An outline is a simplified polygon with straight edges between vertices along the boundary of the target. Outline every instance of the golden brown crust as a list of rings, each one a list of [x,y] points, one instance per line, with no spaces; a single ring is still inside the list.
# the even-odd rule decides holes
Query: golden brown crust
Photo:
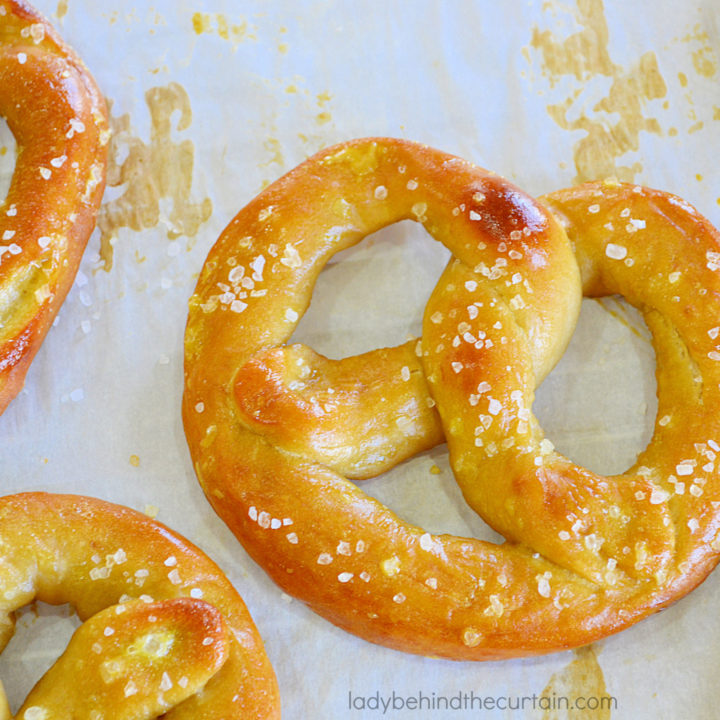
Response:
[[[183,422],[198,477],[212,505],[260,565],[283,588],[338,625],[369,640],[406,651],[459,659],[483,660],[548,652],[584,644],[622,629],[690,591],[717,563],[719,516],[712,503],[720,497],[714,454],[720,451],[720,348],[716,348],[720,257],[718,233],[686,203],[665,193],[626,185],[596,183],[551,194],[538,203],[504,179],[444,153],[406,141],[370,137],[323,150],[265,190],[236,216],[211,250],[189,306]],[[531,412],[535,388],[561,355],[573,329],[583,290],[588,294],[620,292],[646,312],[657,350],[660,409],[655,436],[637,464],[621,477],[603,477],[575,465],[554,451]],[[426,306],[422,342],[339,361],[323,359],[304,346],[283,346],[308,305],[315,279],[330,256],[386,224],[405,218],[418,220],[454,254]],[[501,545],[428,532],[408,524],[346,479],[368,477],[441,440],[447,441],[452,468],[469,504],[508,541]],[[694,304],[699,294],[705,298],[701,313]]]
[[[77,631],[64,654],[32,691],[17,717],[92,716],[91,710],[113,710],[113,717],[147,717],[188,718],[245,718],[264,719],[279,718],[279,698],[275,677],[252,620],[242,600],[219,568],[195,546],[159,523],[129,509],[98,500],[78,496],[29,493],[0,498],[0,648],[13,636],[12,612],[35,599],[55,604],[70,603],[85,622]],[[30,706],[44,709],[48,714],[33,713],[22,715]]]
[[[16,166],[6,199],[0,210],[0,413],[21,388],[27,371],[71,285],[95,221],[105,185],[106,155],[109,136],[105,103],[86,67],[40,14],[27,3],[14,0],[1,0],[0,59],[0,110],[17,142]]]

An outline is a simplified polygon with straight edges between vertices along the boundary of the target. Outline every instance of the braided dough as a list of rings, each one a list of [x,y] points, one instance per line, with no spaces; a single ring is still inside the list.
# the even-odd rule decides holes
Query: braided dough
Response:
[[[703,580],[719,559],[720,489],[716,458],[720,448],[720,239],[716,230],[684,201],[663,192],[612,182],[594,183],[550,194],[538,202],[507,181],[458,158],[406,141],[377,138],[353,141],[320,152],[269,187],[234,218],[210,252],[191,301],[186,337],[185,428],[197,475],[210,502],[253,557],[281,587],[336,624],[371,641],[410,652],[460,659],[485,660],[555,651],[588,643],[628,626],[682,596]],[[658,413],[654,437],[626,474],[606,478],[578,466],[554,451],[531,411],[534,390],[565,348],[583,295],[621,294],[641,310],[651,330],[657,358]],[[382,227],[404,218],[417,220],[453,254],[425,309],[422,340],[337,361],[321,357],[304,345],[285,345],[309,303],[314,282],[329,257]],[[451,466],[468,503],[508,541],[501,545],[468,538],[431,534],[406,522],[350,482],[381,473],[409,456],[446,440]]]
[[[0,498],[0,649],[4,648],[14,631],[13,612],[35,599],[54,604],[70,603],[85,622],[73,636],[65,653],[35,686],[16,716],[21,720],[36,720],[53,717],[120,718],[166,718],[267,719],[280,717],[276,681],[259,636],[243,602],[221,570],[197,548],[162,525],[134,511],[94,499],[74,496],[28,493]]]
[[[5,201],[0,208],[0,413],[21,388],[26,373],[72,283],[84,249],[92,230],[105,185],[106,149],[109,138],[105,103],[88,71],[76,54],[61,40],[49,23],[24,0],[0,0],[0,111],[15,137],[18,149],[14,175]]]

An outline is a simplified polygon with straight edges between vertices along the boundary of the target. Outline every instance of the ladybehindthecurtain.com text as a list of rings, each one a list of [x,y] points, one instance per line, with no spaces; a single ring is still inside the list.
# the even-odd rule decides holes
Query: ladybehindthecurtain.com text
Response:
[[[357,695],[348,690],[348,709],[352,711],[375,711],[384,715],[391,712],[406,711],[430,711],[453,710],[468,712],[476,711],[509,710],[525,711],[534,710],[556,711],[561,710],[616,710],[618,706],[617,699],[612,696],[568,696],[555,694],[545,695],[511,695],[489,696],[476,694],[472,691],[466,692],[460,691],[452,696],[434,693],[427,694],[420,691],[413,694],[383,693],[377,692],[367,695]]]

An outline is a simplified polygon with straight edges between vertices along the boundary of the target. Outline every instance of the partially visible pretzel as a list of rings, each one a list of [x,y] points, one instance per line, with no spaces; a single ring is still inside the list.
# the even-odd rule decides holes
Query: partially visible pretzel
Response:
[[[0,0],[0,110],[17,142],[17,158],[11,185],[4,203],[0,207],[0,413],[22,387],[26,373],[74,279],[85,246],[92,231],[105,184],[106,148],[109,138],[106,107],[91,75],[76,54],[63,42],[48,22],[24,0]]]
[[[538,203],[509,182],[456,157],[406,141],[379,138],[354,141],[322,151],[266,189],[234,218],[211,250],[190,303],[186,340],[185,428],[197,475],[212,505],[259,564],[285,590],[334,623],[369,640],[406,651],[451,658],[481,660],[551,652],[587,643],[626,627],[684,595],[705,578],[717,562],[720,541],[720,236],[689,204],[667,193],[614,182],[594,183],[551,194]],[[531,411],[534,389],[560,356],[572,331],[583,290],[586,295],[621,294],[642,311],[654,336],[659,404],[655,433],[648,447],[624,476],[603,477],[578,466],[554,451]],[[426,306],[422,340],[341,360],[324,359],[303,345],[284,346],[308,306],[314,282],[329,257],[382,227],[402,219],[416,219],[454,254]],[[469,504],[508,540],[502,546],[470,538],[431,534],[406,522],[347,480],[372,476],[446,439],[452,468]]]
[[[16,716],[20,720],[39,720],[60,717],[164,718],[271,719],[280,718],[277,683],[260,638],[243,602],[221,570],[200,550],[164,526],[139,513],[106,502],[77,496],[28,493],[0,498],[0,649],[4,648],[14,631],[13,612],[35,599],[54,604],[70,603],[85,622],[74,634],[65,653],[33,689]]]

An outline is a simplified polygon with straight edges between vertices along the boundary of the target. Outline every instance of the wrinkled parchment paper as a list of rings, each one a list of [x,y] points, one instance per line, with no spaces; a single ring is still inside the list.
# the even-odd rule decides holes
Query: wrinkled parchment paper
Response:
[[[241,592],[265,640],[279,680],[285,718],[638,718],[715,717],[715,671],[720,653],[720,576],[714,574],[693,594],[661,614],[587,649],[526,660],[472,665],[404,655],[344,634],[284,594],[252,562],[205,501],[191,467],[179,415],[186,303],[208,250],[231,217],[263,187],[322,146],[355,137],[386,134],[422,141],[504,174],[534,195],[594,177],[614,176],[678,193],[720,225],[717,160],[720,143],[720,13],[716,2],[552,0],[543,3],[422,0],[155,0],[35,0],[84,59],[110,102],[114,139],[105,205],[75,284],[19,395],[0,419],[2,493],[30,490],[83,493],[145,510],[194,541],[219,563]],[[572,347],[538,393],[536,411],[555,446],[575,460],[602,472],[622,471],[649,439],[655,414],[654,356],[640,315],[616,299],[586,301]],[[419,333],[422,307],[448,255],[417,226],[402,222],[335,259],[321,277],[312,306],[295,336],[335,358],[403,340]],[[464,504],[449,471],[444,448],[439,448],[364,486],[403,516],[434,531],[494,536]],[[66,609],[37,606],[21,614],[16,636],[0,659],[0,675],[16,708],[78,623]],[[552,709],[560,697],[614,698],[609,709],[569,713]],[[0,123],[0,174],[6,182],[12,171],[14,141]]]

